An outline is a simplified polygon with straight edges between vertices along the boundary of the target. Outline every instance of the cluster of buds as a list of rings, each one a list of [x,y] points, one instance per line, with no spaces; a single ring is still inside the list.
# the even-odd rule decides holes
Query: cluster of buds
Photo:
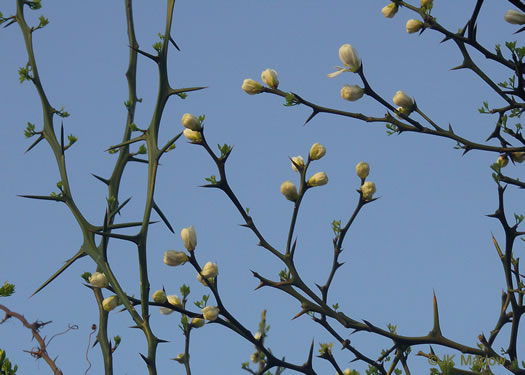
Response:
[[[407,33],[415,33],[423,29],[425,25],[422,21],[414,19],[409,19],[406,24],[406,29]],[[399,7],[397,3],[392,2],[381,9],[381,11],[384,17],[389,18],[393,18],[398,11]],[[421,10],[428,11],[432,8],[433,4],[433,0],[420,0]]]
[[[336,66],[336,72],[328,74],[328,77],[331,78],[335,77],[344,72],[358,72],[361,67],[361,60],[356,50],[351,44],[345,44],[340,47],[339,52],[339,58],[343,63],[344,67]],[[355,101],[359,99],[363,96],[364,92],[363,88],[357,85],[344,85],[340,92],[342,99],[350,101]]]
[[[189,141],[194,143],[198,143],[202,142],[202,122],[195,116],[193,114],[185,113],[182,118],[182,123],[185,128],[183,134]]]
[[[273,69],[268,68],[261,73],[261,78],[264,83],[269,87],[273,89],[277,89],[279,82],[277,72]],[[263,90],[263,85],[256,81],[252,79],[244,79],[242,86],[242,90],[246,93],[250,95],[255,95],[261,93]]]
[[[288,180],[281,184],[280,190],[287,200],[295,202],[299,197],[297,189],[294,183]],[[308,162],[318,160],[325,156],[326,152],[326,148],[322,145],[318,143],[314,143],[309,150]],[[319,172],[308,178],[307,185],[310,187],[320,186],[324,185],[328,182],[328,178],[325,172]],[[292,169],[296,172],[302,173],[305,166],[304,160],[302,156],[299,155],[291,158],[291,163]]]
[[[365,179],[368,177],[370,170],[369,164],[365,162],[361,162],[356,165],[356,172],[357,176],[361,179],[361,184],[360,192],[364,200],[368,201],[372,199],[373,196],[376,191],[375,183],[369,181],[365,182]]]

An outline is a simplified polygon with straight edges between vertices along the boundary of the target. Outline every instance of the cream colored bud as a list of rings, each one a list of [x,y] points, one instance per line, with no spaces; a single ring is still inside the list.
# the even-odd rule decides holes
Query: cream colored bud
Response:
[[[268,86],[274,89],[278,87],[279,82],[276,71],[272,69],[267,69],[262,72],[261,77],[262,81]]]
[[[258,94],[262,92],[262,88],[263,88],[261,84],[252,79],[245,79],[243,82],[242,86],[242,90],[246,92],[247,94],[252,95]]]
[[[419,31],[423,26],[423,22],[420,21],[415,19],[411,19],[407,21],[406,25],[406,29],[407,33],[415,33]]]
[[[191,326],[195,328],[199,328],[203,326],[205,324],[205,320],[201,318],[192,318],[191,322]]]
[[[255,352],[250,355],[250,359],[252,363],[258,363],[259,361],[259,357],[258,352]]]
[[[498,156],[497,162],[500,166],[502,168],[507,166],[509,161],[507,155],[505,154]]]
[[[428,7],[433,4],[433,0],[422,0],[420,1],[421,7]]]
[[[519,163],[523,163],[521,162],[525,161],[525,152],[513,152],[511,155],[513,161]]]
[[[401,91],[397,91],[393,98],[393,102],[398,106],[409,109],[410,110],[413,108],[414,104],[413,100],[405,93],[404,92],[400,90]]]
[[[291,201],[295,201],[298,199],[298,195],[296,187],[290,180],[283,182],[280,188],[281,193],[285,196],[285,198]]]
[[[190,129],[185,129],[183,132],[184,136],[190,141],[194,143],[198,143],[202,142],[202,136],[201,132],[192,130]]]
[[[201,271],[201,275],[207,279],[214,278],[219,274],[217,263],[207,262]]]
[[[308,185],[312,187],[321,186],[327,184],[328,180],[328,178],[325,172],[318,172],[309,178],[308,183]]]
[[[153,301],[157,303],[164,303],[168,300],[167,299],[165,292],[162,290],[158,290],[154,292],[152,296]]]
[[[172,250],[168,250],[164,252],[164,257],[163,259],[165,264],[169,266],[176,266],[185,264],[188,260],[188,257],[184,252]]]
[[[292,163],[291,163],[293,171],[300,172],[304,167],[304,160],[302,157],[302,156],[291,157]]]
[[[352,372],[351,371],[349,368],[347,368],[343,371],[343,375],[351,375]]]
[[[509,23],[512,24],[520,25],[525,24],[525,14],[519,11],[510,9],[506,12],[504,16],[504,20]]]
[[[357,72],[361,66],[361,61],[358,54],[356,50],[351,44],[345,44],[340,47],[339,52],[339,56],[344,65],[348,67],[352,72]]]
[[[356,172],[359,178],[364,179],[369,175],[370,168],[368,163],[364,162],[361,162],[356,165]]]
[[[262,333],[258,331],[258,333],[257,331],[254,335],[254,337],[256,340],[260,340],[262,337]]]
[[[159,311],[161,315],[168,315],[174,312],[175,311],[170,308],[164,307],[165,306],[160,306]]]
[[[362,97],[364,93],[363,89],[357,85],[344,85],[340,92],[342,98],[349,101],[356,101]]]
[[[171,305],[179,307],[182,307],[182,303],[180,299],[177,295],[167,295],[166,298],[168,303]]]
[[[312,160],[318,160],[322,158],[326,153],[326,148],[322,145],[318,143],[314,143],[311,147],[309,154],[309,158]]]
[[[362,195],[365,200],[369,200],[372,199],[373,196],[376,191],[376,188],[374,183],[369,181],[367,182],[366,182],[362,185],[360,190],[361,190]]]
[[[182,118],[182,123],[185,128],[195,131],[201,131],[202,129],[201,123],[197,117],[192,114],[186,113],[185,113]]]
[[[104,299],[102,303],[103,307],[104,310],[109,312],[116,308],[119,304],[119,300],[118,296],[114,295]]]
[[[390,4],[382,8],[381,13],[387,18],[393,18],[398,11],[398,5],[395,3],[390,3]]]
[[[201,311],[204,318],[205,319],[211,321],[212,321],[216,320],[219,314],[219,309],[215,306],[205,306]]]
[[[181,230],[181,237],[184,243],[185,248],[189,251],[191,251],[195,250],[197,243],[197,241],[196,232],[193,226],[191,226]]]
[[[107,286],[108,284],[107,279],[104,273],[98,272],[94,272],[89,278],[89,283],[94,287],[99,288],[103,288]]]

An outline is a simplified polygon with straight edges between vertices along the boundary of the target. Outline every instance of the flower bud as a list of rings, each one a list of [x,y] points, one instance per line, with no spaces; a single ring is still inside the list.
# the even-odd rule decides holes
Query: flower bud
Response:
[[[364,162],[361,162],[356,165],[356,172],[359,178],[364,179],[369,175],[370,168],[368,163]]]
[[[252,95],[258,94],[262,92],[262,88],[263,88],[261,84],[252,79],[245,79],[243,82],[242,86],[242,90],[246,92],[247,94]]]
[[[291,163],[293,171],[300,172],[304,167],[304,160],[302,157],[302,156],[291,157],[292,163]]]
[[[185,128],[195,131],[200,131],[202,130],[201,123],[197,117],[191,114],[187,113],[185,113],[182,118],[182,123]]]
[[[414,104],[413,100],[407,95],[403,91],[399,90],[401,91],[397,91],[393,98],[393,102],[398,106],[409,109],[410,110],[413,108]]]
[[[298,195],[296,187],[290,180],[283,182],[280,188],[281,193],[285,196],[285,198],[291,201],[295,201],[298,199]]]
[[[116,308],[119,304],[119,300],[118,296],[114,295],[104,299],[102,303],[103,307],[104,310],[108,312]]]
[[[201,311],[205,320],[213,321],[217,319],[219,313],[219,309],[217,307],[213,306],[205,306]]]
[[[205,324],[205,320],[201,318],[192,318],[191,322],[191,326],[195,328],[199,328],[203,326]]]
[[[359,99],[363,96],[364,92],[362,88],[357,85],[344,85],[340,92],[342,98],[349,101],[355,101]]]
[[[259,361],[259,356],[258,352],[255,352],[250,355],[250,359],[252,363],[258,363]]]
[[[407,108],[401,107],[397,107],[397,111],[400,113],[406,115],[404,116],[409,116],[411,114],[412,110]],[[398,119],[403,119],[403,117],[398,115],[396,112],[396,117],[400,118]]]
[[[365,200],[369,200],[372,199],[373,194],[376,192],[376,188],[374,183],[369,181],[363,184],[360,189],[363,197]]]
[[[195,131],[190,129],[185,129],[183,132],[184,136],[190,141],[194,143],[200,143],[202,140],[202,135],[199,131]]]
[[[525,161],[525,152],[513,152],[511,155],[513,161],[519,163],[523,163],[521,162]]]
[[[504,20],[509,23],[512,24],[520,25],[525,24],[525,14],[519,11],[509,9],[505,14],[504,16]]]
[[[168,315],[174,312],[175,311],[170,308],[164,307],[165,306],[160,306],[159,311],[161,315]]]
[[[180,299],[177,295],[168,295],[167,297],[166,295],[167,302],[171,305],[175,306],[183,308],[182,307],[182,303]]]
[[[507,166],[509,161],[507,155],[505,154],[503,154],[498,157],[497,162],[500,166],[502,168]]]
[[[351,375],[352,373],[352,371],[348,368],[347,368],[343,371],[343,375]]]
[[[197,243],[196,232],[193,226],[192,226],[182,229],[181,233],[181,237],[184,243],[185,248],[189,251],[193,251],[196,247]]]
[[[108,284],[107,279],[104,273],[98,272],[94,272],[89,278],[89,283],[94,287],[99,288],[103,288],[107,286]]]
[[[163,303],[167,302],[167,298],[165,292],[162,290],[158,290],[154,292],[152,298],[154,302],[163,304]]]
[[[339,52],[339,56],[344,65],[348,67],[352,72],[357,72],[361,66],[361,61],[357,52],[353,46],[349,44],[345,44],[340,47]]]
[[[275,70],[271,69],[267,69],[262,72],[261,77],[262,81],[268,86],[274,89],[278,87],[279,82],[277,77],[277,73]]]
[[[259,331],[254,334],[254,338],[258,341],[262,338],[262,333]]]
[[[427,7],[428,7],[433,4],[433,0],[421,0],[420,3],[422,8]]]
[[[202,269],[201,272],[202,277],[204,277],[208,279],[213,278],[215,278],[218,274],[218,267],[216,263],[209,262],[208,261]]]
[[[327,184],[328,180],[328,178],[325,172],[318,172],[309,178],[308,183],[308,185],[312,187],[321,186]]]
[[[203,285],[207,287],[208,285],[205,280],[206,279],[202,277],[200,273],[197,273],[197,280]],[[213,279],[209,280],[207,280],[211,282],[212,280]]]
[[[326,148],[322,145],[318,143],[314,143],[311,147],[309,155],[309,158],[312,160],[318,160],[322,158],[326,153]]]
[[[406,29],[407,33],[415,33],[419,31],[423,26],[423,22],[420,21],[415,19],[411,19],[407,21],[406,25]]]
[[[185,264],[188,260],[188,257],[184,252],[172,250],[167,250],[164,254],[164,263],[169,266],[176,266]]]
[[[398,10],[398,5],[395,3],[390,3],[390,4],[382,8],[381,13],[387,18],[393,18],[397,12]]]

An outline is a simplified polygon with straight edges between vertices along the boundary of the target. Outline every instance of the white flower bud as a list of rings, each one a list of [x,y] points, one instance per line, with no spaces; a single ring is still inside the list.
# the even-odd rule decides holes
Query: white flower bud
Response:
[[[366,200],[370,200],[373,196],[373,195],[376,191],[376,188],[374,183],[369,181],[363,184],[360,189],[364,199]]]
[[[413,108],[414,104],[413,100],[407,95],[402,91],[397,91],[393,98],[393,101],[395,105],[411,110]]]
[[[291,157],[292,163],[291,163],[293,171],[300,172],[304,167],[304,160],[302,157],[302,156]]]
[[[180,299],[177,295],[167,295],[166,298],[168,303],[171,305],[179,307],[182,307],[182,303]]]
[[[201,311],[203,315],[204,319],[211,321],[212,321],[216,320],[219,314],[219,310],[217,307],[213,306],[205,306]]]
[[[262,88],[263,88],[261,84],[252,79],[245,79],[243,82],[242,86],[242,90],[246,92],[247,94],[252,95],[258,94],[262,92]]]
[[[154,292],[152,296],[153,301],[157,303],[164,303],[168,300],[167,299],[165,292],[162,290],[158,290]]]
[[[349,368],[347,368],[343,371],[343,375],[351,375],[352,372],[351,371]]]
[[[186,228],[182,229],[181,233],[181,237],[184,243],[185,248],[189,251],[191,251],[195,250],[197,243],[196,231],[195,230],[193,226],[191,226]]]
[[[352,72],[357,72],[361,66],[361,61],[357,52],[356,49],[349,44],[345,44],[340,47],[339,52],[339,56],[344,65],[348,67]]]
[[[202,140],[202,136],[201,132],[192,130],[190,129],[185,129],[183,132],[184,136],[190,141],[196,143],[200,143]]]
[[[309,178],[308,183],[308,185],[312,187],[321,186],[327,184],[328,180],[328,178],[325,172],[318,172]]]
[[[359,178],[364,179],[369,175],[370,168],[368,163],[364,162],[361,162],[356,165],[356,172]]]
[[[513,161],[519,163],[523,163],[521,162],[525,161],[525,152],[513,152],[511,155]]]
[[[285,198],[291,201],[295,201],[298,199],[298,195],[296,187],[291,181],[287,181],[283,182],[280,188],[281,193],[285,196]]]
[[[172,250],[167,250],[164,254],[164,263],[169,266],[175,266],[182,265],[188,261],[188,257],[184,252]]]
[[[267,69],[262,72],[261,77],[262,81],[268,86],[274,89],[278,87],[279,82],[276,71],[272,69]]]
[[[398,5],[395,3],[390,3],[390,4],[382,8],[381,13],[387,18],[393,18],[397,12],[398,10]]]
[[[357,85],[344,85],[340,92],[342,98],[349,101],[356,101],[362,97],[364,93],[363,89]]]
[[[505,13],[504,18],[504,20],[509,23],[512,24],[520,25],[525,24],[525,14],[519,11],[513,10],[509,10]]]
[[[201,318],[192,318],[191,322],[191,326],[195,328],[199,328],[203,326],[205,324],[205,320]]]
[[[107,279],[104,273],[98,272],[94,272],[89,278],[89,283],[94,287],[99,288],[103,288],[107,286],[108,284]]]
[[[254,337],[256,340],[260,340],[262,337],[262,333],[258,331],[258,333],[257,331],[254,335]]]
[[[420,21],[415,19],[411,19],[407,21],[406,25],[406,29],[407,33],[415,33],[419,31],[423,26],[423,22]]]
[[[171,309],[163,306],[160,306],[159,311],[161,315],[168,315],[174,312],[175,311]]]
[[[207,279],[214,278],[218,275],[219,271],[218,272],[218,267],[216,263],[208,262],[207,262],[201,271],[201,275]]]
[[[497,162],[500,166],[502,168],[507,166],[509,161],[507,155],[505,154],[503,154],[498,157]]]
[[[114,295],[104,299],[102,303],[103,307],[104,310],[109,312],[116,308],[119,304],[119,300],[118,296]]]
[[[186,113],[185,113],[182,118],[182,123],[185,128],[195,131],[201,131],[202,129],[201,123],[197,117],[192,114]]]
[[[322,145],[318,143],[314,143],[311,147],[309,154],[309,158],[312,160],[318,160],[322,158],[326,153],[326,148]]]

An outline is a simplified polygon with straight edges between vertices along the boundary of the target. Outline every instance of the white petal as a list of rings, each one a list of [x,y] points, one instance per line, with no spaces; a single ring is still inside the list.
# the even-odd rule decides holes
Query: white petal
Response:
[[[337,76],[346,71],[350,71],[349,70],[342,67],[336,66],[337,71],[329,74],[327,75],[329,78],[333,78]]]

